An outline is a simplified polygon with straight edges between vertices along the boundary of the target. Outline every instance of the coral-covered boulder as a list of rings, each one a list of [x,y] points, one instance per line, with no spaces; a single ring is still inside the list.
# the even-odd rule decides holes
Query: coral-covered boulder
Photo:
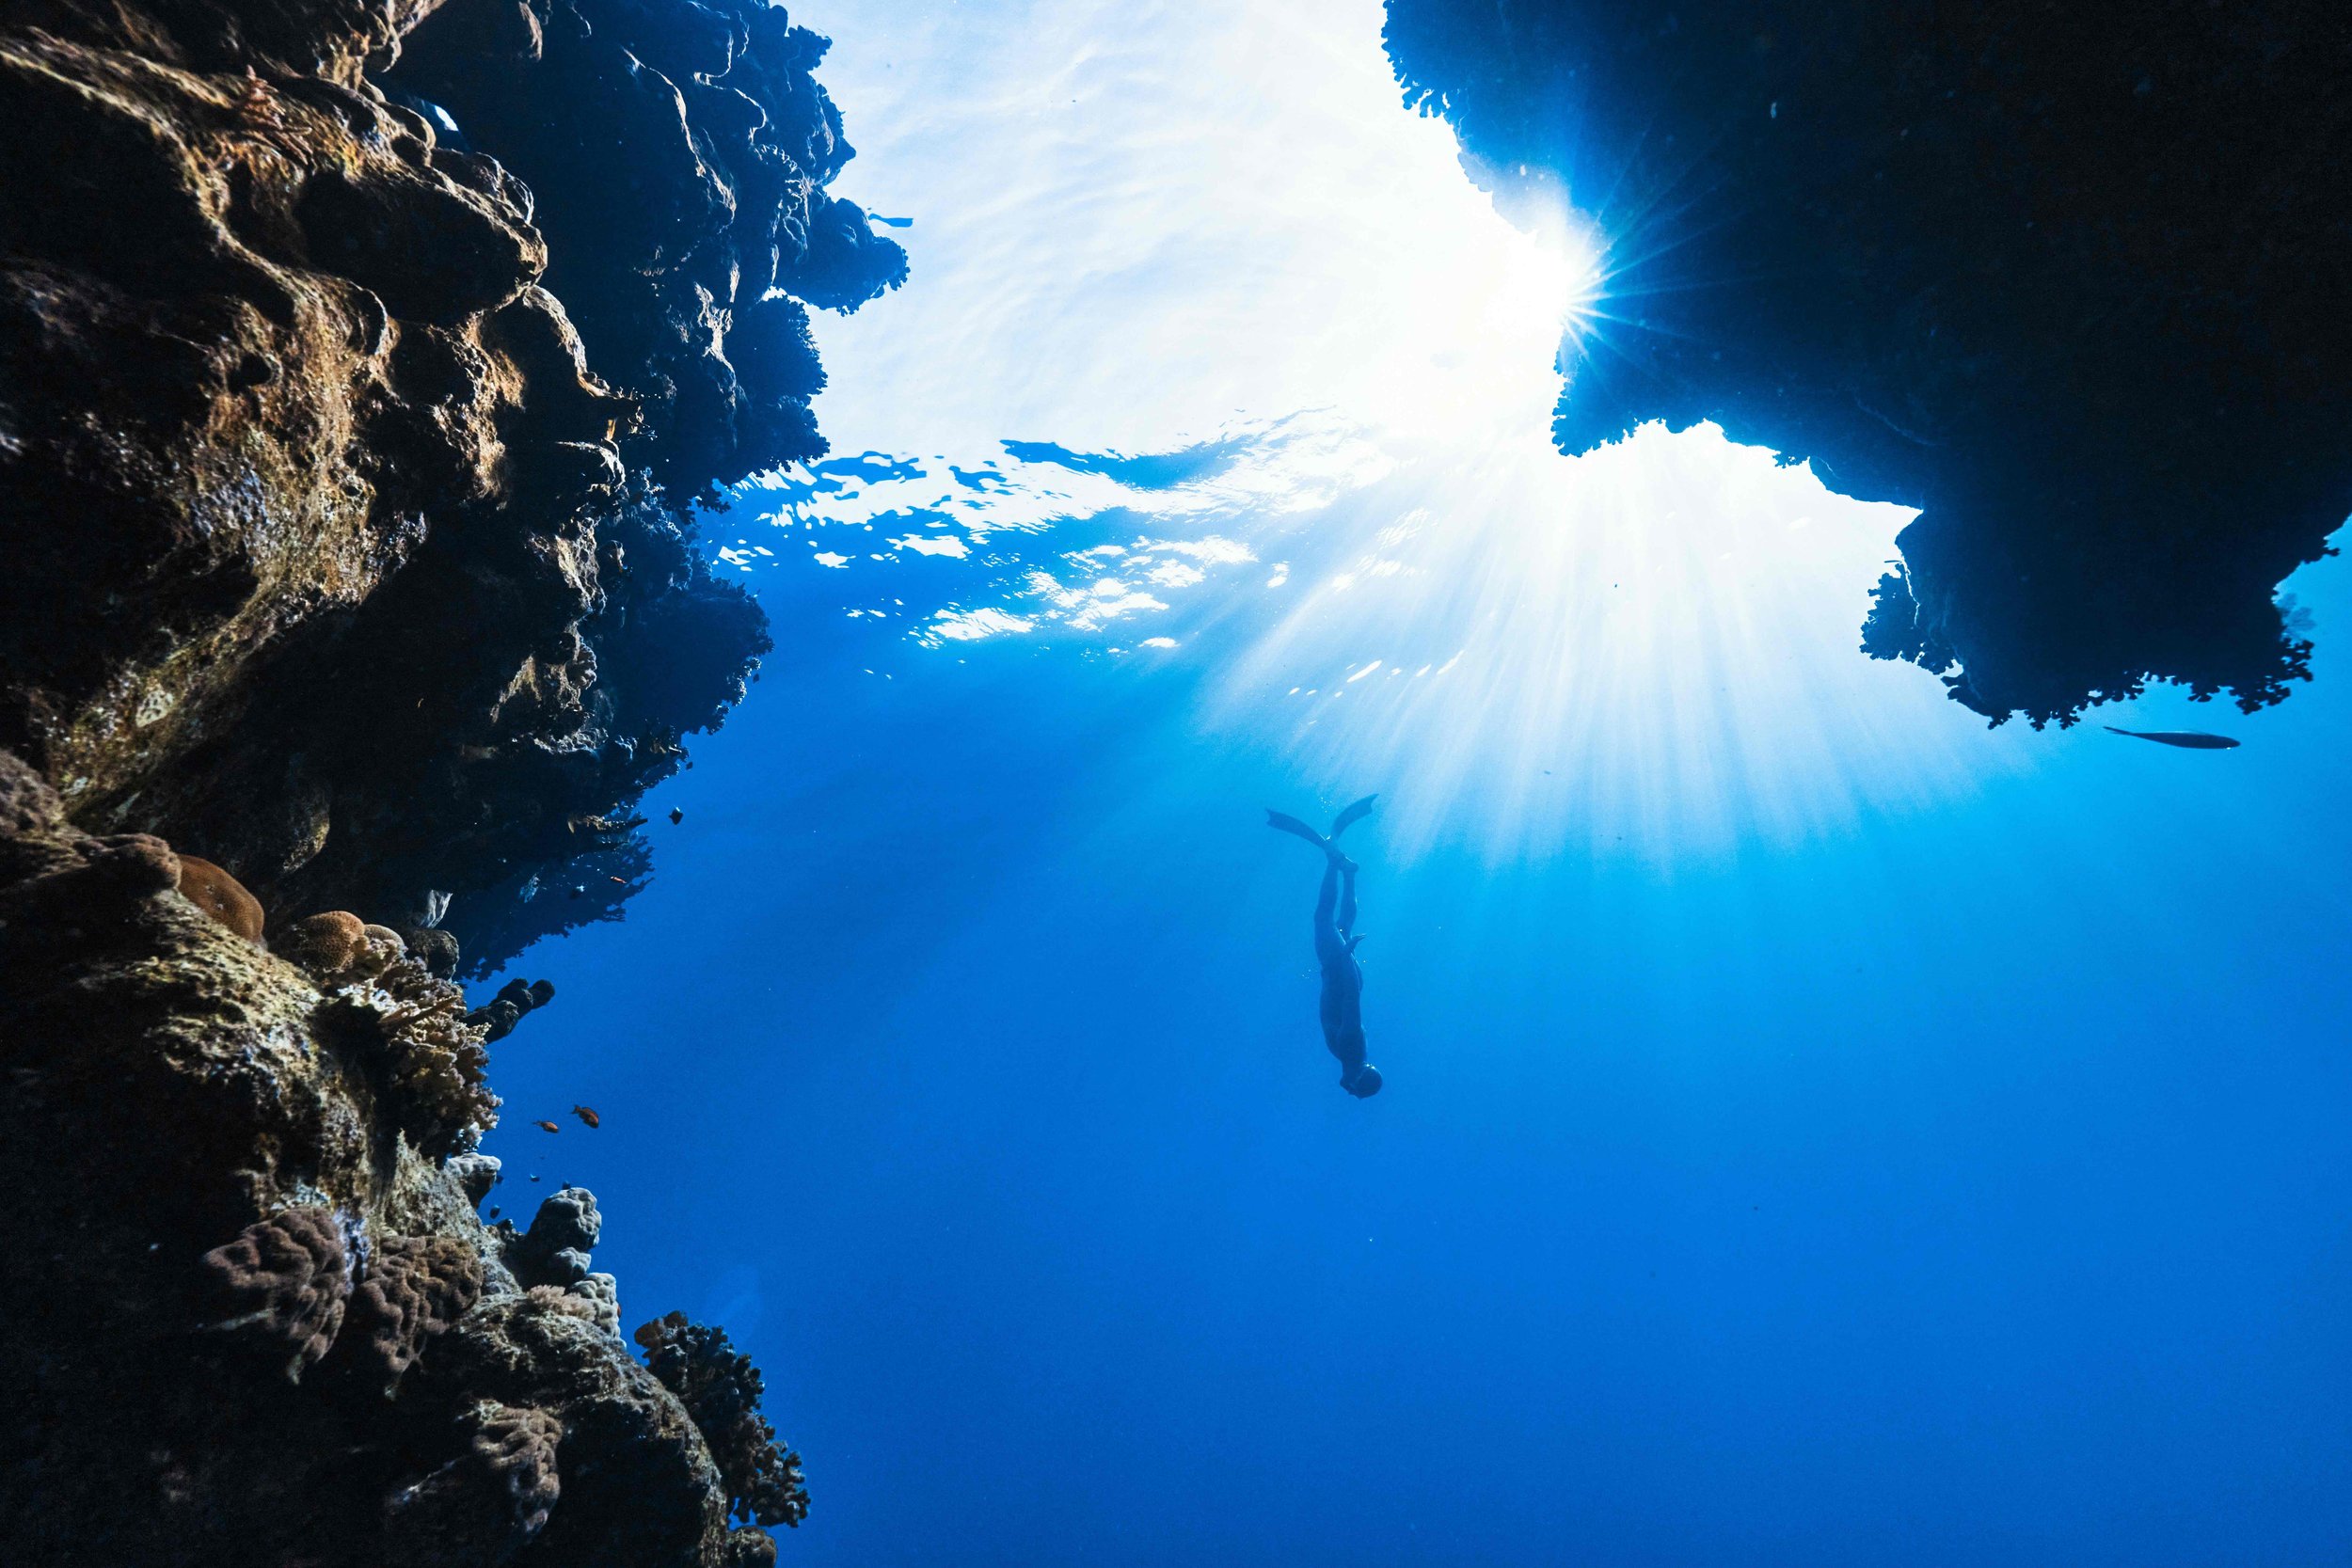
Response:
[[[544,1410],[563,1424],[556,1464],[567,1479],[564,1497],[534,1549],[548,1560],[688,1565],[714,1561],[724,1549],[726,1503],[708,1449],[678,1399],[596,1326],[589,1304],[545,1286],[520,1295],[490,1298],[467,1315],[417,1370],[417,1395],[446,1387],[464,1389],[469,1396]]]

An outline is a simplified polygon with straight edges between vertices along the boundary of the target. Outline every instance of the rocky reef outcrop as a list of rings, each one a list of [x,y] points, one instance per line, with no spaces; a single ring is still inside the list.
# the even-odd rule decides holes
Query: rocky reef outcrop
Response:
[[[0,1208],[0,1536],[9,1563],[343,1568],[505,1563],[705,1567],[773,1556],[751,1526],[799,1522],[798,1464],[755,1415],[760,1379],[715,1333],[664,1319],[660,1333],[698,1347],[694,1375],[635,1356],[620,1336],[616,1283],[591,1266],[603,1224],[593,1195],[573,1187],[548,1196],[527,1232],[475,1217],[500,1175],[494,1159],[436,1155],[386,1103],[405,1099],[396,1047],[341,1024],[348,1001],[308,971],[258,947],[181,893],[152,839],[87,835],[26,765],[0,756],[0,1179],[11,1199]]]
[[[1953,696],[1987,717],[2060,721],[2160,679],[2259,708],[2308,676],[2310,641],[2274,590],[2352,510],[2352,318],[2342,307],[2352,279],[2352,37],[2338,8],[2312,0],[2064,7],[2017,0],[1953,7],[1911,0],[1711,0],[1661,7],[1618,0],[1388,0],[1387,43],[1408,101],[1455,125],[1469,168],[1513,213],[1563,202],[1595,222],[1608,274],[1598,299],[1568,334],[1554,433],[1564,451],[1581,451],[1654,420],[1680,429],[1703,420],[1811,465],[1836,490],[1920,507],[1868,617],[1864,650],[1945,673]]]
[[[822,383],[806,311],[855,309],[903,277],[905,257],[827,188],[851,152],[814,75],[826,45],[773,6],[730,0],[8,0],[0,6],[0,1558],[30,1564],[715,1564],[771,1560],[776,1506],[742,1513],[739,1419],[715,1436],[622,1338],[618,1282],[591,1266],[600,1218],[584,1191],[553,1195],[527,1233],[476,1218],[500,1172],[474,1146],[499,1115],[490,1052],[552,989],[521,979],[475,1006],[459,984],[548,932],[614,913],[649,863],[632,803],[724,715],[770,643],[759,608],[707,568],[694,512],[742,475],[822,452],[809,404]]]
[[[0,12],[0,744],[34,763],[87,828],[155,832],[223,867],[270,910],[352,909],[395,928],[455,930],[478,967],[548,931],[611,914],[637,879],[516,908],[571,861],[628,845],[637,796],[681,764],[682,737],[718,722],[769,642],[757,606],[711,576],[693,538],[692,504],[745,474],[822,452],[808,404],[821,383],[806,309],[855,308],[904,276],[904,254],[826,188],[851,152],[813,71],[826,46],[777,8],[725,0],[359,0],[357,4],[17,0]]]

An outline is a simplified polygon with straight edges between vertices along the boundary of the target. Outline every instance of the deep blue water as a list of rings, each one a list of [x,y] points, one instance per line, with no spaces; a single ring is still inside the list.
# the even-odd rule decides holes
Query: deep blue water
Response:
[[[878,344],[957,307],[967,238],[1024,190],[978,189],[889,115],[937,91],[961,20],[914,50],[880,7],[840,6],[834,71],[884,211],[912,213],[915,281],[826,342],[840,467],[748,496],[709,529],[775,618],[779,648],[749,701],[650,801],[657,873],[627,916],[525,956],[560,995],[497,1051],[510,1215],[566,1180],[596,1190],[628,1325],[675,1307],[725,1323],[767,1372],[771,1416],[805,1454],[814,1511],[784,1552],[801,1564],[2342,1564],[2352,1550],[2352,1098],[2345,569],[2331,561],[2293,585],[2317,620],[2318,681],[2256,720],[2156,696],[2114,721],[2240,734],[2239,752],[2180,752],[2098,732],[1985,731],[1918,671],[1865,662],[1851,633],[1899,514],[1844,503],[1702,432],[1582,463],[1305,412],[1279,334],[1211,367],[1231,420],[1134,409],[1172,391],[1140,371],[1110,415],[1092,362],[1031,361],[982,331],[920,388]],[[1309,930],[1315,857],[1261,824],[1266,805],[1318,817],[1373,789],[1385,809],[1350,838],[1363,874],[1367,1026],[1387,1091],[1350,1100],[1317,1036]],[[1078,69],[1053,40],[1119,14],[1068,5],[1020,9],[1053,83]],[[1192,269],[1131,277],[1136,309],[1213,310]],[[1496,337],[1543,372],[1548,323]],[[953,400],[1001,374],[1002,423]],[[1041,226],[1035,259],[1101,241]],[[1149,327],[1096,321],[1105,356]],[[1083,198],[1091,164],[1033,183]],[[979,73],[975,102],[1027,102]]]

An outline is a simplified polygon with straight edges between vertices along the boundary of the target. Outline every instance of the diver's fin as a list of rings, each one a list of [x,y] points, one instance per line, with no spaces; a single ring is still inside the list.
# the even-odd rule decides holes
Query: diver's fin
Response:
[[[1335,841],[1351,826],[1370,815],[1378,796],[1375,794],[1366,796],[1343,808],[1336,817],[1328,836]]]
[[[1267,813],[1267,826],[1306,840],[1328,853],[1332,847],[1325,836],[1298,818],[1280,812],[1269,809]]]

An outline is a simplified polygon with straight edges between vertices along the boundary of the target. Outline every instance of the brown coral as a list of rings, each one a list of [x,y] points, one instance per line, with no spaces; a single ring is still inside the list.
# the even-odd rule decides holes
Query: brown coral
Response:
[[[381,1243],[365,1277],[352,1291],[342,1344],[371,1377],[379,1377],[389,1393],[429,1343],[480,1299],[485,1280],[481,1259],[471,1244],[452,1236],[396,1238]]]
[[[343,1222],[324,1206],[289,1208],[246,1227],[236,1240],[206,1253],[201,1261],[215,1310],[207,1327],[251,1342],[270,1355],[285,1355],[284,1372],[293,1382],[327,1354],[343,1321],[352,1287]]]
[[[544,1410],[480,1401],[459,1418],[468,1438],[466,1451],[427,1477],[394,1493],[386,1504],[386,1560],[419,1568],[484,1568],[507,1561],[544,1528],[561,1493],[556,1452],[564,1433],[562,1421]]]
[[[213,862],[182,853],[178,857],[178,891],[192,903],[236,934],[258,944],[262,941],[264,919],[262,905],[235,878]]]
[[[342,977],[367,949],[364,925],[356,914],[342,911],[329,911],[305,917],[281,933],[276,948],[278,954],[322,979]]]

